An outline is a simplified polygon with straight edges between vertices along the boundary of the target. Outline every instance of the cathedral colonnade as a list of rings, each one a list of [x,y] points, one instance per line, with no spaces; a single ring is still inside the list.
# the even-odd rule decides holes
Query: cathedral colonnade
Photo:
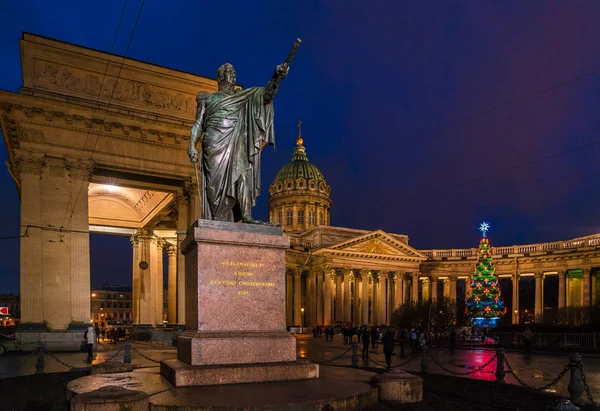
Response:
[[[456,274],[449,275],[415,272],[339,268],[324,268],[308,269],[288,268],[286,275],[286,295],[287,325],[295,326],[335,325],[341,323],[376,325],[388,325],[393,323],[392,313],[399,305],[419,301],[429,301],[444,298],[458,300],[458,288],[462,288],[461,297],[467,294],[470,288],[469,276]],[[546,305],[544,300],[545,280],[555,275],[559,279],[552,284],[557,287],[558,303],[555,308],[562,309],[566,307],[588,307],[599,301],[599,274],[594,267],[526,272],[522,274],[499,274],[499,280],[509,280],[512,300],[511,307],[505,318],[506,323],[519,323],[520,312],[519,303],[521,296],[519,282],[531,276],[535,288],[533,305],[535,322],[543,322]]]

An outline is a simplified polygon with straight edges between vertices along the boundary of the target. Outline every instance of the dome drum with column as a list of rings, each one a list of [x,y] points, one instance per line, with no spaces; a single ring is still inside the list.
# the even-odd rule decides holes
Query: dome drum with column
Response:
[[[270,211],[270,221],[280,223],[285,231],[303,231],[319,225],[329,225],[331,201],[330,196],[331,188],[318,168],[308,161],[300,130],[299,122],[299,135],[297,139],[292,161],[284,166],[278,173],[269,189],[270,197],[267,203]]]

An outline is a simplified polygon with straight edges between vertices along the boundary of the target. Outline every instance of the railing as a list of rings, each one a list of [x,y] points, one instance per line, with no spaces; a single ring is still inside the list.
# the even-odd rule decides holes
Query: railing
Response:
[[[556,242],[534,244],[510,246],[506,247],[492,247],[492,255],[503,255],[520,254],[552,251],[564,249],[570,250],[588,247],[600,247],[600,235],[589,238]],[[418,250],[423,254],[432,258],[463,257],[477,256],[477,249],[471,248],[469,249],[449,249],[441,250],[437,249],[431,250]]]
[[[309,240],[300,239],[298,238],[290,237],[290,247],[293,248],[298,249],[309,250],[313,248],[313,242]]]

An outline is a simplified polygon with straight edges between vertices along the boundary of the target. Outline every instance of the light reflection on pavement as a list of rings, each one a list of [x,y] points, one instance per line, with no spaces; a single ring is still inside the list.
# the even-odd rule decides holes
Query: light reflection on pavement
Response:
[[[533,354],[529,356],[521,352],[507,352],[506,356],[515,373],[527,384],[533,387],[544,386],[558,376],[568,363],[568,354],[553,355],[547,354]],[[431,347],[430,352],[441,366],[430,358],[428,372],[450,375],[442,366],[455,373],[464,373],[486,364],[495,353],[491,350],[477,349],[458,349],[452,352],[448,349]],[[341,337],[337,335],[334,342],[327,342],[324,337],[315,339],[310,335],[297,336],[297,355],[319,363],[330,360],[329,365],[351,365],[352,345],[344,345]],[[36,355],[32,353],[10,353],[0,357],[0,378],[34,374],[36,370]],[[176,358],[176,347],[158,346],[147,343],[133,343],[131,346],[154,361],[149,360],[132,350],[132,364],[137,367],[149,367],[158,365],[156,361]],[[600,356],[590,357],[584,356],[583,362],[584,370],[592,395],[600,398]],[[405,357],[400,356],[400,348],[396,345],[395,354],[392,358],[392,366],[403,364],[400,368],[407,371],[418,372],[422,369],[420,355],[410,356],[410,348],[405,347]],[[86,359],[87,354],[76,352],[53,354],[62,361],[73,367],[84,367],[88,365]],[[385,359],[381,347],[370,350],[368,363],[360,359],[361,351],[359,346],[359,366],[384,367]],[[106,361],[125,345],[121,342],[117,345],[102,344],[102,351],[96,353],[94,364]],[[494,360],[483,369],[466,377],[484,380],[495,381],[496,361]],[[47,354],[45,358],[45,373],[69,371],[69,368],[59,363]],[[546,391],[568,396],[569,371],[556,385]],[[505,382],[512,384],[519,384],[506,370]],[[124,355],[122,351],[112,360],[122,362]]]
[[[520,352],[507,352],[506,357],[516,375],[528,385],[532,387],[538,387],[548,384],[562,372],[569,362],[567,353],[554,355],[534,353],[530,355]],[[331,365],[350,365],[352,352],[351,345],[343,345],[343,338],[338,338],[333,342],[326,342],[324,337],[314,339],[310,334],[297,337],[298,352],[304,352],[303,356],[315,362],[322,362],[335,358],[346,350],[351,349],[341,358],[330,362]],[[476,349],[457,349],[453,352],[446,348],[439,348],[431,347],[429,350],[433,357],[444,367],[455,373],[464,373],[486,364],[495,354],[494,350]],[[583,365],[590,391],[597,401],[600,396],[600,356],[583,356]],[[405,347],[405,357],[400,357],[400,347],[396,345],[395,354],[392,358],[392,366],[410,361],[399,368],[406,371],[417,372],[421,371],[421,360],[420,355],[410,357],[411,348]],[[495,381],[496,363],[495,359],[482,370],[476,372],[465,377],[483,380]],[[359,366],[385,366],[385,359],[381,347],[374,349],[370,348],[369,356],[373,361],[365,362],[359,358]],[[568,396],[568,386],[571,372],[567,371],[564,377],[553,387],[546,391]],[[428,372],[450,375],[430,358]],[[505,383],[519,384],[508,372],[505,367]],[[359,345],[358,353],[360,358],[362,345]]]

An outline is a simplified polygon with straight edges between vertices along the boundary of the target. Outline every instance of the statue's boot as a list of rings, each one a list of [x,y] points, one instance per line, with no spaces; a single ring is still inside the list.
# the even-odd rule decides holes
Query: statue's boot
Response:
[[[274,222],[264,222],[260,220],[254,219],[251,215],[247,215],[242,218],[242,222],[244,223],[251,224],[265,225],[274,226],[278,226],[280,225]]]

